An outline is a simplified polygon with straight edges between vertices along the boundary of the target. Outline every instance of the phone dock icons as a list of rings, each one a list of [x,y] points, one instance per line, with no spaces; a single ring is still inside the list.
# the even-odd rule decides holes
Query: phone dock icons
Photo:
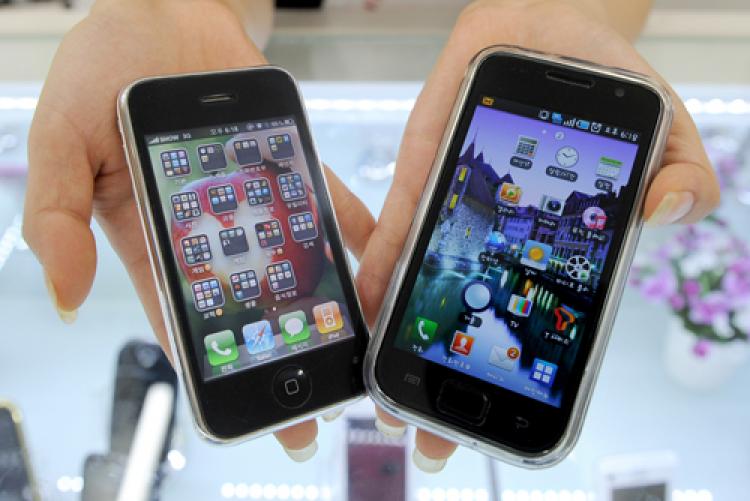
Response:
[[[315,306],[313,309],[313,314],[316,326],[320,334],[326,334],[343,329],[343,321],[338,304],[335,300]]]
[[[223,365],[235,361],[239,356],[239,352],[235,341],[233,332],[230,330],[225,330],[207,335],[204,339],[204,344],[209,364],[214,367]]]

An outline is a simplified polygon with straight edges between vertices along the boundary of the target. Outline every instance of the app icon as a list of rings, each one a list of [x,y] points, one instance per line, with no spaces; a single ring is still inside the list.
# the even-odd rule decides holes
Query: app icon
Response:
[[[565,304],[562,304],[554,309],[553,311],[555,322],[555,328],[557,332],[564,334],[574,332],[574,330],[577,318],[577,312]]]
[[[583,255],[574,255],[568,259],[565,265],[565,270],[569,277],[581,282],[585,282],[589,280],[591,271],[591,266],[588,260]]]
[[[181,241],[181,245],[186,265],[193,266],[208,262],[212,259],[212,255],[207,235],[203,234],[183,238]]]
[[[619,160],[608,157],[602,156],[599,160],[596,171],[596,175],[614,180],[618,178],[623,164]]]
[[[310,337],[309,327],[304,312],[299,310],[279,316],[279,320],[282,336],[286,344],[294,344],[306,340]]]
[[[335,331],[341,330],[343,327],[343,319],[341,315],[338,303],[335,300],[315,306],[313,309],[313,314],[316,326],[320,334],[326,334]]]
[[[474,312],[482,311],[488,308],[492,301],[492,290],[488,284],[482,281],[474,280],[465,285],[461,294],[462,301],[464,305],[469,311]]]
[[[219,235],[224,255],[231,256],[245,253],[249,251],[249,245],[246,237],[245,230],[241,227],[235,227],[219,231]]]
[[[261,154],[256,139],[244,139],[234,141],[233,146],[238,164],[242,166],[257,165],[262,162]]]
[[[280,223],[277,219],[272,219],[272,220],[256,223],[255,226],[256,235],[261,248],[277,247],[283,245],[285,241],[281,228]]]
[[[517,316],[524,317],[528,317],[530,314],[533,305],[533,301],[523,296],[512,294],[507,307],[507,311]]]
[[[467,356],[470,354],[474,340],[474,337],[468,335],[460,331],[456,331],[453,338],[450,349],[451,352],[462,355]]]
[[[297,242],[301,242],[317,238],[318,234],[311,211],[297,214],[293,214],[288,217],[289,226],[292,234],[293,240]]]
[[[415,320],[415,328],[416,338],[420,343],[427,344],[433,342],[439,324],[431,320],[418,316]]]
[[[521,155],[531,159],[533,159],[535,155],[537,149],[538,143],[537,139],[521,135],[518,139],[515,152],[517,155]]]
[[[271,292],[278,292],[290,289],[296,287],[296,280],[290,260],[284,260],[271,264],[266,267],[266,273]]]
[[[306,194],[306,190],[301,175],[297,173],[291,173],[277,176],[277,180],[280,190],[281,196],[283,201],[290,201],[305,198]]]
[[[236,360],[239,356],[238,348],[235,341],[233,332],[230,330],[225,330],[205,336],[204,343],[209,364],[212,366],[218,366],[226,364]]]
[[[223,169],[227,166],[227,161],[224,152],[223,144],[211,144],[209,145],[202,145],[198,147],[198,154],[202,170],[205,172],[212,172]]]
[[[578,129],[587,130],[590,128],[590,122],[586,120],[580,119],[576,121],[576,126]]]
[[[543,271],[546,270],[552,251],[552,246],[533,240],[527,240],[522,250],[521,264]]]
[[[555,124],[559,125],[563,123],[563,118],[562,114],[555,112],[554,111],[551,115],[551,121]]]
[[[193,219],[199,217],[202,213],[198,198],[197,192],[191,192],[184,192],[173,194],[170,198],[174,216],[177,221],[183,221]]]
[[[243,337],[248,353],[252,355],[271,350],[275,347],[275,341],[270,322],[267,320],[261,320],[249,324],[245,324],[242,328]]]
[[[290,158],[294,156],[294,150],[291,142],[291,138],[289,134],[278,134],[280,135],[270,136],[267,140],[273,159],[278,160]]]
[[[259,178],[254,180],[245,182],[244,185],[247,201],[250,206],[267,205],[273,202],[273,196],[270,189],[270,185],[268,179],[264,178]]]
[[[215,309],[224,305],[225,301],[222,289],[219,280],[214,278],[204,280],[195,282],[191,285],[194,303],[197,311],[203,312]]]
[[[591,132],[596,133],[600,133],[602,128],[602,124],[598,122],[592,122],[590,128]]]
[[[582,215],[582,219],[585,226],[589,229],[603,230],[605,227],[607,219],[606,213],[600,207],[592,206],[585,209]]]
[[[558,368],[556,364],[537,358],[535,358],[533,362],[531,372],[529,378],[545,386],[552,386]]]
[[[520,202],[522,191],[521,187],[515,184],[505,182],[501,186],[498,195],[499,200],[508,204],[516,205]]]
[[[169,178],[183,176],[190,174],[191,168],[187,156],[186,150],[182,149],[170,150],[161,153],[161,162],[165,176]]]
[[[544,120],[545,120],[549,119],[550,113],[548,110],[540,110],[538,114],[539,119]]]
[[[245,270],[230,275],[230,285],[235,300],[240,302],[245,301],[259,297],[261,294],[260,284],[254,270]]]
[[[542,210],[547,213],[559,216],[562,214],[564,207],[563,201],[555,197],[548,195],[543,195],[540,206]]]
[[[494,345],[491,350],[488,362],[492,365],[507,371],[512,371],[516,365],[520,357],[520,349],[516,346],[502,346]]]
[[[570,146],[564,146],[557,151],[556,156],[556,160],[558,164],[562,167],[570,168],[576,165],[579,159],[579,155],[577,150]]]
[[[230,183],[226,185],[216,186],[209,187],[207,191],[208,197],[212,210],[215,214],[219,214],[236,210],[237,208],[237,201],[234,188]]]

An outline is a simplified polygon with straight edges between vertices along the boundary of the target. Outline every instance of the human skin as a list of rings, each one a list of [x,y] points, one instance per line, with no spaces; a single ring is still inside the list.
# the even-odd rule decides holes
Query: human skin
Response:
[[[96,269],[96,248],[90,225],[94,216],[127,268],[159,343],[170,353],[116,123],[116,97],[120,89],[133,80],[148,75],[215,70],[266,64],[266,59],[246,34],[241,20],[252,16],[252,9],[234,0],[99,0],[88,17],[66,35],[53,62],[36,111],[29,138],[29,172],[23,235],[42,265],[52,300],[62,319],[70,322],[90,291]],[[568,55],[658,76],[635,50],[629,40],[638,33],[649,4],[645,1],[623,2],[588,0],[487,0],[471,3],[462,13],[411,114],[399,152],[394,180],[377,225],[364,205],[327,167],[326,173],[346,245],[361,262],[357,283],[367,321],[373,322],[400,251],[462,77],[470,58],[485,46],[503,43]],[[644,213],[654,224],[693,222],[706,214],[718,203],[718,187],[693,122],[677,98],[676,113],[662,167],[649,190]],[[275,433],[285,450],[296,460],[303,460],[315,453],[316,422],[312,420]],[[416,458],[426,470],[439,471],[456,445],[421,430],[416,433]],[[379,410],[380,428],[393,433],[403,433],[404,424]]]

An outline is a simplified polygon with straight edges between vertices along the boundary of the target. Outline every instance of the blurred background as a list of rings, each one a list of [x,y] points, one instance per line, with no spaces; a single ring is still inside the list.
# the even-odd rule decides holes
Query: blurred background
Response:
[[[410,464],[411,438],[388,442],[372,432],[373,407],[369,401],[359,402],[334,422],[321,424],[318,455],[307,464],[292,463],[271,436],[234,447],[215,447],[201,440],[193,429],[185,399],[178,393],[153,499],[176,500],[251,499],[474,501],[650,500],[659,498],[613,497],[602,486],[616,478],[635,484],[666,484],[675,501],[750,500],[750,367],[747,337],[750,321],[734,311],[730,332],[719,318],[708,318],[699,329],[685,328],[685,294],[668,286],[678,278],[696,281],[699,297],[720,303],[733,293],[721,277],[734,274],[745,280],[748,255],[744,225],[750,199],[750,9],[746,0],[658,0],[638,46],[654,67],[675,86],[698,124],[725,191],[722,206],[713,220],[688,229],[644,231],[630,288],[626,292],[580,442],[569,459],[549,470],[531,472],[500,464],[461,447],[440,475],[423,474]],[[86,13],[91,1],[0,1],[0,347],[0,399],[14,404],[14,426],[0,427],[0,473],[16,468],[24,448],[42,500],[72,500],[117,481],[119,465],[109,462],[108,452],[127,447],[147,388],[153,382],[175,385],[152,346],[150,329],[128,276],[100,230],[96,228],[99,262],[95,285],[74,326],[62,325],[46,296],[41,269],[19,235],[26,174],[26,140],[38,93],[60,39]],[[265,52],[271,62],[287,68],[300,79],[321,156],[377,216],[390,184],[401,133],[421,84],[432,67],[463,4],[459,1],[382,0],[376,8],[364,9],[362,0],[326,0],[321,8],[278,10],[274,30]],[[659,263],[673,262],[670,276],[659,275]],[[26,483],[16,470],[14,482]]]

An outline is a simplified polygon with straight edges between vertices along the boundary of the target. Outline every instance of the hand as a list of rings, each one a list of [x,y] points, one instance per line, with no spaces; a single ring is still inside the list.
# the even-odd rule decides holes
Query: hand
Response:
[[[222,3],[212,0],[115,0],[96,3],[89,16],[65,37],[54,60],[37,107],[29,137],[29,173],[24,222],[24,237],[43,266],[49,291],[61,318],[69,323],[75,319],[76,311],[89,292],[96,270],[96,248],[89,222],[94,215],[130,274],[155,333],[166,353],[171,356],[125,161],[116,122],[116,99],[120,89],[135,79],[149,75],[212,70],[266,64],[264,57],[248,38],[233,12]],[[358,256],[374,221],[364,205],[327,169],[327,175],[343,232],[352,251]],[[298,461],[315,453],[316,421],[309,421],[277,433],[277,437],[290,455]]]
[[[602,5],[595,1],[586,2],[586,11],[580,7],[584,2],[554,0],[536,1],[493,0],[477,2],[469,6],[461,15],[436,66],[418,98],[407,125],[397,160],[394,180],[378,222],[361,261],[358,283],[366,318],[372,323],[378,311],[395,263],[401,252],[416,206],[421,195],[461,81],[470,59],[484,47],[502,43],[558,54],[568,55],[659,77],[626,39],[605,23],[606,13]],[[718,186],[695,126],[680,100],[674,94],[675,117],[661,169],[649,189],[645,206],[645,216],[652,225],[697,221],[717,205],[719,198]],[[415,462],[427,471],[440,471],[456,445],[419,429],[416,436]],[[400,434],[406,429],[403,423],[379,409],[378,427],[387,434]]]

